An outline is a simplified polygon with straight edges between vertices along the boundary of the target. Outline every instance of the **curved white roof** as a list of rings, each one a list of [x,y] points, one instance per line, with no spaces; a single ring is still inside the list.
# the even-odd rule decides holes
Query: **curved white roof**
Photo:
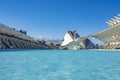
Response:
[[[111,41],[115,39],[120,39],[120,24],[116,25],[114,27],[110,27],[104,30],[93,35],[91,36],[97,38],[101,40],[106,43],[107,42]]]

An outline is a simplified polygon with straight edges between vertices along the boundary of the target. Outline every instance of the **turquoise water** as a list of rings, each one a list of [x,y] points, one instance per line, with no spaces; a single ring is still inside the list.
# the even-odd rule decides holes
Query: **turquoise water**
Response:
[[[27,51],[0,51],[0,80],[120,80],[120,51],[97,51],[99,50],[94,51],[90,50],[72,51],[67,51],[58,50],[60,51],[54,50],[31,50]]]

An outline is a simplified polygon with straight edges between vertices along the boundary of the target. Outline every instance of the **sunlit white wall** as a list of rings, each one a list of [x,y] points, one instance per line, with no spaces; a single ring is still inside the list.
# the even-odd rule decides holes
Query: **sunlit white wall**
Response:
[[[72,37],[68,34],[70,33],[66,33],[64,37],[64,39],[61,45],[62,46],[64,46],[68,44],[73,41]]]

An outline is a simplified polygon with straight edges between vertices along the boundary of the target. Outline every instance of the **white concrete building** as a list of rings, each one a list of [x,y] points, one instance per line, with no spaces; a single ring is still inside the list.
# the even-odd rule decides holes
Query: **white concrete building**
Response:
[[[76,31],[68,31],[65,35],[62,43],[60,48],[63,49],[71,49],[75,50],[82,49],[91,49],[95,48],[94,44],[87,38],[83,37],[80,37]]]

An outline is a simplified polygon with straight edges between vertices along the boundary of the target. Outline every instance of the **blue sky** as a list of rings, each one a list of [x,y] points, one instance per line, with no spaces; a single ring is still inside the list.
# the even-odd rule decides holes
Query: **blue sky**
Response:
[[[81,36],[85,36],[91,34],[97,33],[99,31],[103,30],[107,28],[107,24],[105,22],[119,13],[120,13],[120,0],[0,0],[0,23],[2,23],[14,28],[15,28],[18,30],[23,29],[21,30],[25,30],[29,33],[27,34],[30,35],[36,38],[37,37],[56,38],[61,39],[63,38],[65,33],[69,30],[77,30],[77,31],[80,35]]]

